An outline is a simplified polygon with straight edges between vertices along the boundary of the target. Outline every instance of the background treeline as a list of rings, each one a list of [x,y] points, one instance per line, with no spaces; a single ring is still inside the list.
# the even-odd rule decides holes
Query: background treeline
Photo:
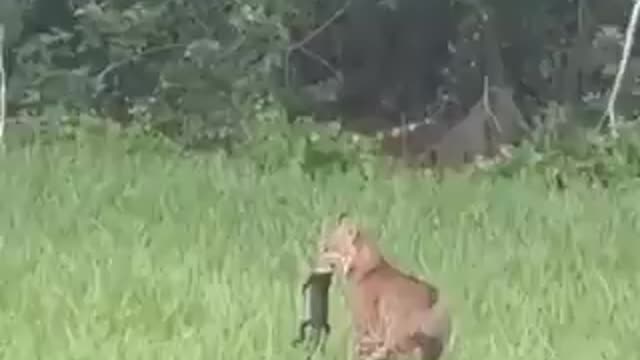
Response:
[[[502,154],[511,160],[500,165],[511,170],[540,163],[563,172],[614,173],[637,174],[635,137],[628,124],[615,144],[600,131],[606,103],[622,51],[624,33],[633,2],[624,0],[323,0],[293,2],[286,0],[1,0],[0,20],[6,27],[5,54],[8,76],[8,103],[10,123],[41,132],[45,129],[60,132],[88,119],[132,126],[165,136],[187,148],[219,146],[231,152],[239,144],[253,144],[255,155],[285,157],[297,151],[308,161],[348,161],[335,153],[361,152],[361,142],[338,140],[341,131],[306,124],[302,131],[285,125],[306,114],[319,121],[340,119],[343,128],[382,138],[382,150],[421,165],[454,164]],[[618,101],[618,114],[631,121],[635,115],[640,62],[633,56]],[[318,130],[332,133],[318,151]],[[501,144],[525,144],[506,153]],[[327,144],[341,151],[326,150]],[[417,129],[406,124],[420,123]]]

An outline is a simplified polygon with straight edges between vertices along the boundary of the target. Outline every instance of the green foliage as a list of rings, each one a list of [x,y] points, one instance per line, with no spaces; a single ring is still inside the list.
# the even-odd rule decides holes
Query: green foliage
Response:
[[[70,112],[62,106],[46,107],[43,114],[35,115],[25,119],[20,123],[11,125],[7,130],[6,140],[9,151],[22,151],[26,148],[42,146],[51,146],[55,144],[63,144],[63,146],[108,146],[112,147],[121,146],[123,152],[138,151],[142,149],[163,153],[179,151],[182,147],[171,139],[140,122],[125,127],[116,122],[83,112]]]
[[[378,146],[374,141],[346,133],[340,126],[315,125],[308,119],[291,119],[272,95],[277,94],[276,79],[283,69],[283,56],[288,45],[288,26],[309,30],[322,22],[340,3],[314,3],[294,4],[281,0],[229,0],[214,2],[202,0],[135,1],[131,0],[105,1],[78,0],[58,6],[45,31],[36,32],[34,20],[52,8],[46,0],[20,1],[8,0],[0,3],[0,21],[6,23],[15,60],[9,85],[9,101],[27,111],[24,118],[39,141],[102,136],[106,133],[132,133],[155,137],[163,144],[169,136],[177,145],[189,150],[215,148],[252,161],[261,171],[276,172],[285,169],[295,169],[316,180],[351,171],[364,179],[373,177],[379,167]],[[602,137],[584,133],[568,138],[538,141],[516,149],[511,160],[497,165],[488,171],[502,177],[513,177],[532,172],[545,174],[551,181],[585,179],[598,186],[627,183],[638,176],[638,145],[634,131],[614,143]],[[540,48],[544,48],[544,30],[569,20],[573,14],[570,2],[530,2],[524,7],[509,1],[473,1],[462,1],[472,11],[490,7],[504,20],[526,13],[546,21],[534,21],[538,28],[529,30]],[[299,96],[298,89],[287,89]],[[550,11],[558,16],[546,16]]]
[[[338,173],[355,172],[365,179],[374,175],[375,167],[381,162],[376,156],[378,147],[374,140],[363,138],[354,134],[342,131],[338,122],[327,125],[314,123],[310,118],[299,118],[290,123],[287,119],[286,110],[275,102],[259,101],[256,106],[253,119],[245,128],[246,133],[245,141],[235,145],[233,152],[241,158],[249,159],[263,172],[268,173],[285,169],[295,168],[314,179]]]
[[[158,119],[159,123],[150,124],[164,130],[179,131],[184,129],[164,126],[162,121],[179,124],[193,120],[214,128],[229,126],[247,97],[268,88],[268,75],[279,66],[280,55],[288,39],[280,18],[284,4],[277,1],[233,0],[220,2],[175,0],[161,1],[124,1],[75,1],[73,10],[73,24],[66,29],[54,28],[44,33],[33,34],[15,49],[16,63],[10,84],[10,100],[21,107],[31,109],[56,104],[85,111],[96,108],[119,121],[129,121],[131,109],[149,114],[148,119]]]
[[[244,112],[238,122],[240,131],[221,128],[202,141],[209,145],[214,140],[223,152],[240,161],[250,164],[258,171],[265,174],[294,171],[321,182],[341,174],[349,174],[363,180],[386,176],[389,171],[378,141],[343,130],[338,122],[319,124],[308,118],[288,119],[284,108],[277,102],[267,98],[254,101],[252,107],[243,107]],[[472,172],[481,177],[516,179],[534,176],[546,179],[548,186],[564,188],[568,186],[586,184],[595,187],[615,187],[624,188],[635,185],[640,177],[640,135],[636,127],[628,127],[617,140],[587,129],[577,128],[565,135],[560,136],[548,133],[537,140],[525,142],[510,151],[510,158],[495,162],[492,166],[473,169]],[[49,143],[59,141],[87,143],[121,142],[126,151],[131,151],[131,145],[161,151],[198,151],[198,144],[176,141],[150,125],[150,120],[141,119],[126,127],[82,112],[72,113],[60,106],[49,108],[41,117],[31,117],[30,122],[43,124],[31,130],[28,143]],[[11,143],[24,143],[25,136],[10,131],[8,138]],[[193,131],[204,137],[207,132]]]
[[[253,164],[258,171],[265,173],[295,170],[318,181],[339,174],[349,173],[364,180],[379,175],[382,161],[377,141],[342,130],[338,122],[327,125],[314,123],[310,118],[301,118],[290,122],[287,118],[286,111],[278,102],[267,99],[253,101],[253,107],[242,107],[243,112],[237,120],[237,127],[241,130],[219,127],[209,134],[200,128],[193,130],[194,136],[187,135],[185,141],[164,135],[164,131],[158,131],[144,112],[130,125],[124,126],[116,122],[83,112],[68,112],[63,106],[47,107],[42,115],[29,117],[24,125],[10,127],[8,137],[11,148],[21,148],[35,144],[51,144],[57,142],[90,144],[97,143],[120,143],[126,151],[130,151],[132,146],[163,151],[179,151],[195,153],[200,150],[196,139],[201,138],[208,150],[212,142],[218,145],[218,149],[238,160]],[[175,124],[169,119],[167,124]]]
[[[595,187],[627,187],[637,183],[640,179],[640,133],[635,125],[627,128],[619,138],[615,139],[588,129],[579,128],[573,129],[570,135],[548,139],[549,135],[542,141],[532,142],[526,142],[512,151],[510,159],[498,163],[489,169],[487,173],[509,178],[520,176],[528,176],[533,173],[543,175],[549,183],[555,186],[565,187],[576,181],[581,182],[586,182]]]

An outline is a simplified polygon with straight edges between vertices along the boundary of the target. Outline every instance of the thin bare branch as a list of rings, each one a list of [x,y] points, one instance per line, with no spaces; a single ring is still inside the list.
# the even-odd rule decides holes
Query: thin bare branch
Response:
[[[351,0],[347,0],[336,12],[318,27],[308,34],[301,40],[288,46],[286,50],[285,61],[285,83],[288,88],[289,84],[289,60],[292,52],[298,50],[302,52],[306,55],[319,62],[331,71],[337,76],[339,72],[331,66],[329,62],[325,59],[307,49],[305,45],[314,38],[323,32],[343,15],[351,4]]]
[[[352,0],[347,0],[340,9],[339,9],[321,25],[312,31],[306,36],[301,40],[293,44],[288,47],[288,51],[290,52],[304,46],[307,43],[320,34],[346,12],[347,9],[350,5]]]
[[[625,40],[622,57],[621,58],[615,80],[609,97],[605,116],[609,116],[609,126],[610,132],[613,137],[617,137],[618,135],[616,120],[615,107],[616,102],[628,65],[634,41],[635,32],[637,27],[638,18],[640,14],[640,0],[636,0],[633,7],[626,30]]]
[[[4,149],[4,137],[6,122],[6,73],[4,63],[4,56],[5,28],[4,24],[0,24],[0,144]]]

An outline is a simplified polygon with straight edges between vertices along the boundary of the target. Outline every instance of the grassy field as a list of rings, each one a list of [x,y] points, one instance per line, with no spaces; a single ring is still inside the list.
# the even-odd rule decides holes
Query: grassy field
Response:
[[[252,165],[211,155],[190,157],[151,151],[127,153],[120,144],[95,146],[68,144],[15,150],[0,159],[0,358],[13,360],[126,359],[146,360],[169,359],[303,359],[304,353],[289,346],[296,330],[305,257],[312,251],[322,219],[345,209],[354,214],[379,240],[391,260],[402,268],[432,280],[446,291],[454,309],[457,340],[451,359],[532,360],[640,359],[640,310],[637,303],[640,292],[639,235],[640,231],[640,190],[596,191],[575,185],[566,193],[550,192],[535,179],[509,180],[452,179],[440,185],[406,175],[363,183],[359,177],[344,173],[313,182],[294,167],[263,176]],[[332,322],[334,329],[325,359],[349,359],[349,326],[339,285],[332,294]]]

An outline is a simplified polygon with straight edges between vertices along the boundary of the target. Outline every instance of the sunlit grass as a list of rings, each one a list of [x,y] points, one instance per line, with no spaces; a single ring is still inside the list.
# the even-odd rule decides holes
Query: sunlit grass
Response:
[[[576,185],[565,193],[549,191],[534,179],[518,181],[453,179],[441,185],[422,179],[403,177],[374,180],[364,186],[358,176],[335,175],[314,183],[294,168],[263,176],[250,165],[213,155],[192,157],[148,151],[127,153],[119,143],[104,146],[62,145],[12,150],[0,162],[0,354],[3,359],[150,359],[302,359],[303,353],[289,346],[297,328],[302,263],[313,248],[322,219],[348,209],[377,237],[391,260],[402,268],[434,281],[446,292],[454,310],[457,339],[452,359],[517,359],[633,359],[640,354],[639,329],[640,266],[637,261],[640,220],[640,190],[596,191]],[[339,285],[333,289],[331,314],[334,331],[329,339],[327,359],[349,359],[348,319]]]

